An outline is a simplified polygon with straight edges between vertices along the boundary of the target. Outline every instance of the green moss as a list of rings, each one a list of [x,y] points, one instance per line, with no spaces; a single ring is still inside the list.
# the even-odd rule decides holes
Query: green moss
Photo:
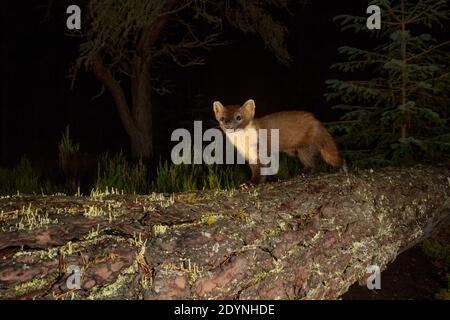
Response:
[[[267,230],[264,231],[264,233],[267,237],[271,238],[276,237],[280,235],[282,231],[282,228],[278,227],[275,228]]]
[[[14,287],[14,290],[17,295],[21,295],[26,293],[29,292],[41,289],[47,286],[49,282],[49,280],[45,278],[34,278],[34,279],[27,281],[24,282],[19,284]]]
[[[188,194],[183,194],[179,195],[179,200],[183,201],[190,204],[195,204],[204,200],[204,197],[201,196],[196,193],[190,193]]]
[[[273,262],[274,268],[273,268],[269,270],[263,270],[261,269],[257,271],[251,281],[251,283],[255,284],[260,282],[271,276],[273,276],[279,274],[283,271],[284,267],[280,261],[272,260]]]
[[[211,215],[207,215],[203,216],[201,220],[203,224],[210,225],[215,224],[221,216],[219,215],[209,214]]]
[[[159,235],[165,234],[169,227],[165,225],[157,224],[152,226],[152,233],[156,238]]]
[[[102,286],[97,286],[91,289],[88,299],[93,300],[99,300],[109,298],[114,298],[118,293],[119,295],[119,290],[132,280],[132,277],[136,275],[138,269],[137,260],[131,266],[127,268],[117,277],[116,281],[108,285]]]
[[[241,221],[246,221],[247,217],[247,216],[244,210],[242,208],[240,209],[239,210],[237,215],[237,219]]]

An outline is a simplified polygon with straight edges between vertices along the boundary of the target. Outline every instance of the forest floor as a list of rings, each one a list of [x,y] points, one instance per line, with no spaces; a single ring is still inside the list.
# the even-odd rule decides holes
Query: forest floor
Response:
[[[369,290],[365,285],[353,284],[345,294],[341,298],[344,300],[432,300],[436,299],[438,294],[446,289],[449,284],[445,281],[450,269],[448,253],[450,249],[450,224],[449,224],[430,238],[425,244],[419,244],[399,255],[381,274],[381,290]],[[445,245],[439,252],[441,258],[430,256],[427,252],[426,246],[432,245],[437,241]]]

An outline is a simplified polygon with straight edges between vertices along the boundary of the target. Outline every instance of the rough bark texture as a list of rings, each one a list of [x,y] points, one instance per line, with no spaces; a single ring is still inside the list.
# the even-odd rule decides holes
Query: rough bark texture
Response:
[[[450,214],[450,169],[417,165],[413,168],[388,168],[377,171],[365,171],[353,174],[320,174],[278,183],[266,184],[249,191],[200,192],[171,195],[127,196],[115,195],[94,195],[90,197],[38,196],[17,196],[0,199],[0,298],[46,298],[106,299],[110,298],[151,299],[235,298],[242,299],[332,299],[340,297],[354,282],[365,279],[366,266],[376,264],[383,269],[405,248],[419,241]],[[81,266],[81,290],[66,290],[67,267],[71,265]]]
[[[93,62],[93,70],[96,77],[108,90],[111,93],[122,123],[130,139],[131,151],[133,158],[138,159],[149,159],[153,157],[153,151],[151,102],[150,95],[151,90],[149,70],[149,65],[137,57],[133,63],[132,88],[132,108],[129,107],[124,89],[120,84],[113,76],[110,69],[105,66],[100,55],[97,55]]]
[[[131,152],[134,159],[151,159],[153,156],[153,131],[151,91],[150,66],[142,59],[136,57],[133,62],[133,76],[131,80],[132,94],[132,114],[136,129],[130,136],[131,148]]]

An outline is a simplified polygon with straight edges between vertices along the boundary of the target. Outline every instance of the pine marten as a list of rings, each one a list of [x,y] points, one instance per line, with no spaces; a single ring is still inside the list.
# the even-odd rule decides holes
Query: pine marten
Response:
[[[260,118],[254,118],[256,106],[254,100],[250,99],[241,106],[237,105],[223,106],[221,102],[215,101],[213,105],[215,116],[221,128],[236,148],[244,157],[247,161],[250,159],[258,156],[257,149],[259,145],[249,143],[245,145],[237,143],[234,135],[238,132],[246,133],[253,130],[264,129],[279,129],[279,151],[298,157],[304,166],[305,171],[314,170],[315,158],[319,153],[326,163],[334,167],[340,167],[347,173],[347,168],[345,162],[340,156],[333,138],[320,121],[316,119],[312,113],[301,111],[292,111],[276,112]],[[261,164],[258,160],[256,163],[250,163],[251,173],[251,182],[255,184],[263,182],[264,178],[260,173],[261,168]]]

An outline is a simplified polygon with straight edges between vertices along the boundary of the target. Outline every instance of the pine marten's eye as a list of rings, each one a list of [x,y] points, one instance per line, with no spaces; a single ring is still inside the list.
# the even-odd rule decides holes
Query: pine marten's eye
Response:
[[[223,117],[224,116],[220,117],[219,121],[222,122],[224,122],[225,118]]]
[[[236,118],[237,121],[241,121],[242,119],[241,115],[237,115]]]

